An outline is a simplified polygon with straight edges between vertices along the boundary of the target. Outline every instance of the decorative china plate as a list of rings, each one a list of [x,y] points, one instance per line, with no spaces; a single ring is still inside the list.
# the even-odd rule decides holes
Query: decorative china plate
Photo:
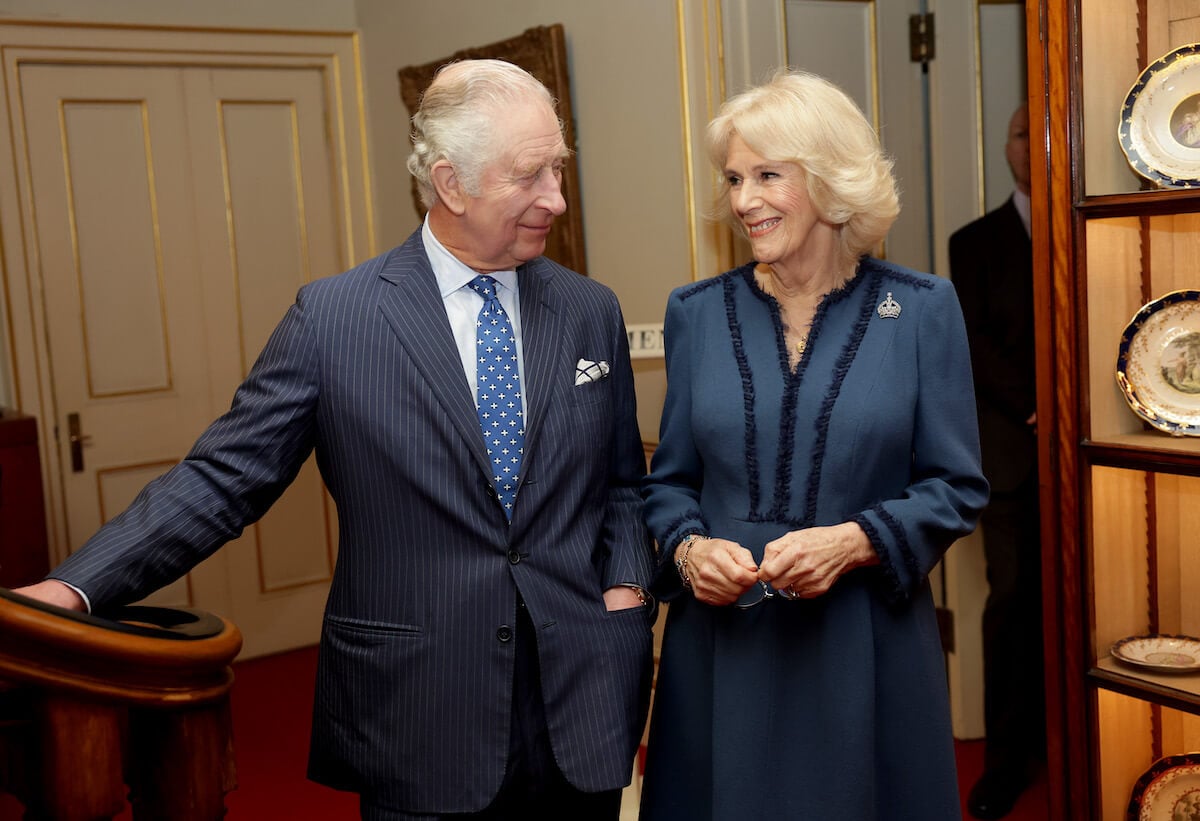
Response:
[[[1164,757],[1152,765],[1138,780],[1133,789],[1126,817],[1128,821],[1189,821],[1200,818],[1200,754],[1191,753],[1182,755]]]
[[[1147,635],[1127,637],[1116,642],[1111,647],[1112,656],[1119,661],[1142,668],[1159,672],[1192,672],[1200,670],[1200,640],[1188,636],[1176,635]]]
[[[1200,44],[1189,44],[1171,51],[1146,68],[1130,90],[1122,107],[1118,129],[1118,139],[1129,163],[1136,172],[1160,187],[1173,188],[1200,187]]]
[[[1118,353],[1116,379],[1133,411],[1154,427],[1177,436],[1200,436],[1200,291],[1182,290],[1169,293],[1141,308],[1128,324],[1121,338]]]

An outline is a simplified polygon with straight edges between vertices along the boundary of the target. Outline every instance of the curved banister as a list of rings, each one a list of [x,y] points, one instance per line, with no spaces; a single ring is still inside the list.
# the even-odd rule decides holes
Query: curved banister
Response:
[[[243,644],[240,632],[234,624],[201,611],[164,608],[122,608],[104,619],[42,604],[0,587],[0,691],[21,692],[23,708],[6,735],[0,721],[0,759],[22,758],[21,779],[0,785],[25,803],[29,816],[72,820],[111,818],[124,810],[127,796],[135,819],[169,818],[175,821],[216,821],[224,816],[224,795],[236,786],[228,703],[233,674],[230,665]]]
[[[9,591],[0,591],[0,679],[111,699],[121,703],[142,705],[201,704],[222,697],[232,684],[231,663],[242,646],[241,632],[231,623],[220,618],[221,631],[209,637],[181,641],[170,637],[126,632],[118,621],[106,628],[100,620],[82,621],[71,611],[33,602]]]

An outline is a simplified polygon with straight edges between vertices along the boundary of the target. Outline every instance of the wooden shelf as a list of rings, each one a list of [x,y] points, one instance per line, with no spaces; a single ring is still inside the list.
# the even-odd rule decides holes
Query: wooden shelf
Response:
[[[1099,687],[1189,713],[1200,715],[1200,673],[1163,673],[1143,672],[1121,664],[1109,656],[1104,656],[1087,675]]]
[[[1081,445],[1089,464],[1138,470],[1200,476],[1200,437],[1175,437],[1162,433],[1150,432],[1121,434],[1085,441]]]
[[[1120,338],[1143,304],[1171,291],[1193,288],[1200,257],[1200,188],[1155,189],[1133,173],[1117,134],[1129,92],[1147,66],[1179,45],[1200,41],[1200,9],[1194,5],[1113,0],[1044,0],[1026,6],[1031,86],[1031,151],[1035,159],[1033,183],[1034,245],[1038,328],[1039,457],[1041,461],[1044,606],[1050,782],[1050,817],[1125,821],[1134,783],[1163,751],[1193,747],[1200,734],[1200,673],[1177,674],[1146,672],[1094,654],[1111,640],[1141,626],[1182,634],[1200,634],[1200,611],[1194,593],[1200,583],[1200,557],[1193,545],[1200,528],[1200,437],[1175,437],[1147,426],[1131,412],[1112,376]]]
[[[1156,189],[1136,192],[1089,196],[1076,203],[1076,208],[1087,218],[1122,217],[1131,216],[1149,216],[1200,211],[1200,189]]]

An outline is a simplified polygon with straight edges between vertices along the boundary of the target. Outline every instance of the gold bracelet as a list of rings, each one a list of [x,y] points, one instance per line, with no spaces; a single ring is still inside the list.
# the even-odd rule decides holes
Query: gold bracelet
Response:
[[[682,584],[684,588],[689,589],[693,586],[688,571],[688,556],[696,540],[706,538],[703,534],[693,532],[684,537],[676,546],[675,551],[676,556],[675,565],[681,579]],[[683,552],[681,557],[679,554],[679,548],[683,546]]]
[[[651,599],[649,593],[643,588],[635,584],[625,583],[625,584],[618,585],[632,590],[638,598],[642,606],[645,606],[651,603]]]

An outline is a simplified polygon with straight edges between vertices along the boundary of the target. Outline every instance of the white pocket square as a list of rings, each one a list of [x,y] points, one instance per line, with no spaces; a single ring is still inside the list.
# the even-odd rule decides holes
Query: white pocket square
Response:
[[[605,361],[595,362],[585,359],[580,359],[576,364],[575,386],[579,386],[598,381],[607,377],[610,371],[610,365]]]

